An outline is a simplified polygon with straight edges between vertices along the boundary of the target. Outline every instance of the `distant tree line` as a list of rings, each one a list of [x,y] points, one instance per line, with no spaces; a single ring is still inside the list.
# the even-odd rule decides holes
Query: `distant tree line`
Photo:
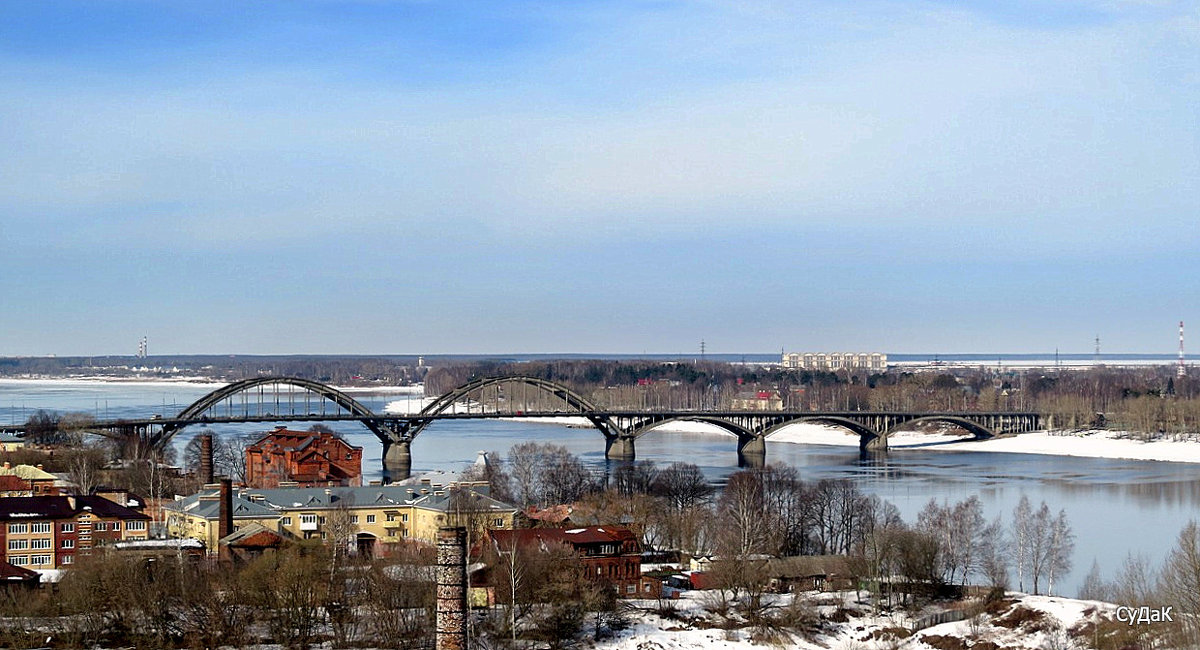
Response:
[[[439,395],[479,377],[525,375],[566,385],[602,408],[729,409],[737,399],[762,391],[778,396],[784,410],[1033,411],[1050,416],[1054,429],[1105,427],[1133,432],[1144,437],[1176,436],[1200,433],[1200,378],[1176,377],[1174,366],[1111,368],[1008,370],[994,367],[956,368],[933,372],[909,372],[893,369],[879,375],[853,369],[825,372],[711,362],[565,360],[527,363],[482,362],[443,366],[431,370],[425,379],[425,393],[430,396]]]

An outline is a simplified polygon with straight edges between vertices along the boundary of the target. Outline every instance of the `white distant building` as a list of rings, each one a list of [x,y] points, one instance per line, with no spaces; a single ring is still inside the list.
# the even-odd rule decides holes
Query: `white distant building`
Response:
[[[876,373],[884,373],[887,368],[887,355],[880,353],[816,353],[795,352],[782,354],[782,363],[785,368],[810,370],[831,371],[861,369]]]

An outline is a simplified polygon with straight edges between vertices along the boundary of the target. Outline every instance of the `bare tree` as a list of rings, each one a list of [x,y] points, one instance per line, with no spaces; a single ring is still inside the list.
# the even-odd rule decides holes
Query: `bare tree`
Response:
[[[1176,620],[1180,644],[1176,647],[1200,647],[1200,619],[1196,619],[1200,611],[1200,532],[1195,521],[1189,521],[1180,533],[1175,547],[1169,554],[1162,576],[1162,591],[1168,602],[1177,608],[1179,614]]]
[[[1069,573],[1072,567],[1072,560],[1074,549],[1074,534],[1067,519],[1065,510],[1060,510],[1059,514],[1051,521],[1045,566],[1047,575],[1047,590],[1049,595],[1053,595],[1055,577]]]
[[[653,493],[666,499],[673,508],[680,511],[708,502],[714,490],[697,465],[676,461],[658,473],[653,484]]]
[[[1026,573],[1030,568],[1032,557],[1031,545],[1034,532],[1034,517],[1031,504],[1026,494],[1022,496],[1013,513],[1011,544],[1011,551],[1018,578],[1018,590],[1025,591],[1024,581]]]
[[[1103,579],[1098,561],[1094,560],[1091,568],[1085,578],[1078,594],[1079,599],[1085,600],[1108,601],[1111,597],[1111,591]]]
[[[80,494],[92,494],[101,483],[101,474],[107,460],[107,454],[102,448],[94,446],[85,446],[61,452],[66,457],[64,462],[69,477]]]

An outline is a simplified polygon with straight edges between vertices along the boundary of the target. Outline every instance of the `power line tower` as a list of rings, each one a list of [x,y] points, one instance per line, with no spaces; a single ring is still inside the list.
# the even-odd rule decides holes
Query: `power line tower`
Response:
[[[1094,364],[1100,364],[1101,346],[1101,340],[1098,334],[1097,334],[1094,340]]]
[[[703,338],[700,343],[700,357],[702,361],[705,359],[706,347],[706,343]]]
[[[137,358],[144,359],[147,357],[148,347],[148,338],[144,335],[139,341],[137,356]]]
[[[1186,376],[1186,372],[1184,346],[1184,322],[1180,320],[1179,327],[1179,347],[1178,354],[1177,377],[1181,378]]]

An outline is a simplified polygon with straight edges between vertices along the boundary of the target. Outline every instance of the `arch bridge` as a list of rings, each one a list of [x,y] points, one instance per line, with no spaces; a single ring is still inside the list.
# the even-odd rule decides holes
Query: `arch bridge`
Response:
[[[859,436],[859,448],[865,451],[886,451],[889,436],[902,428],[925,422],[942,422],[962,428],[978,439],[1041,429],[1041,416],[1030,412],[750,411],[677,409],[621,410],[601,407],[567,387],[549,380],[520,376],[478,378],[441,395],[415,413],[376,413],[345,393],[320,382],[300,378],[272,376],[241,380],[212,391],[171,417],[96,422],[89,431],[121,441],[125,455],[136,457],[164,446],[188,425],[257,422],[359,421],[380,439],[384,448],[383,464],[393,475],[409,473],[412,441],[436,421],[526,418],[542,419],[571,418],[566,421],[596,429],[605,439],[606,457],[615,460],[635,460],[637,439],[669,423],[685,421],[707,423],[736,438],[739,462],[755,466],[765,459],[766,439],[790,424],[809,423],[839,427]]]

